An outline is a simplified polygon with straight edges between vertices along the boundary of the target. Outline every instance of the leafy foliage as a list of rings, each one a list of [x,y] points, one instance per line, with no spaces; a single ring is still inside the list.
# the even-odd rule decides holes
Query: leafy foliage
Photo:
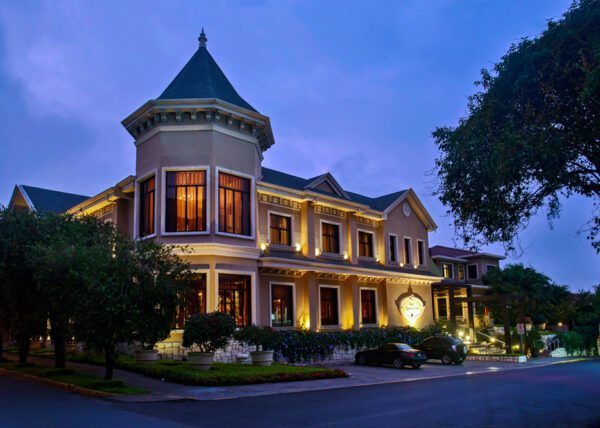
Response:
[[[271,327],[259,327],[254,325],[250,325],[242,328],[235,332],[234,337],[236,340],[249,346],[255,346],[257,351],[260,345],[263,350],[274,350],[278,345],[281,339],[280,333]]]
[[[186,323],[184,330],[182,343],[184,347],[191,347],[195,345],[199,347],[200,351],[205,353],[217,351],[226,347],[236,328],[235,320],[231,315],[219,312],[211,312],[213,313],[198,314],[192,315]]]
[[[525,38],[513,45],[492,70],[481,70],[481,81],[475,83],[483,89],[469,98],[467,117],[460,120],[458,127],[439,127],[432,133],[441,153],[436,163],[439,180],[436,193],[454,217],[455,229],[468,246],[474,247],[491,242],[503,242],[509,251],[514,249],[515,238],[520,230],[526,227],[529,219],[542,207],[546,207],[549,219],[557,217],[560,211],[559,195],[569,196],[576,193],[593,199],[597,209],[589,224],[589,238],[600,253],[600,94],[600,0],[575,1],[559,22],[550,21],[546,30],[536,39]]]

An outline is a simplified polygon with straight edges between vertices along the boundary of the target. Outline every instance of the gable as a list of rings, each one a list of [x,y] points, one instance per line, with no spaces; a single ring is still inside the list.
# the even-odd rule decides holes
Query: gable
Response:
[[[331,185],[326,181],[324,181],[315,188],[325,192],[334,194],[338,194],[337,193]]]

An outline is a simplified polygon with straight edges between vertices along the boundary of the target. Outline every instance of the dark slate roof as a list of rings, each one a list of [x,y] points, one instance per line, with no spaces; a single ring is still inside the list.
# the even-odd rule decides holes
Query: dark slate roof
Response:
[[[474,255],[478,253],[472,251],[455,248],[437,245],[430,248],[430,256],[442,256],[459,258],[461,257]]]
[[[307,190],[307,185],[323,175],[306,179],[264,167],[262,167],[262,181],[272,184],[290,188],[297,190]],[[383,211],[407,190],[400,191],[374,198],[346,191],[350,201],[368,206],[378,211]],[[309,190],[316,193],[320,193],[331,197],[335,197],[341,200],[349,200],[343,197],[316,189],[310,188]]]
[[[46,189],[23,185],[19,186],[24,190],[37,212],[43,212],[62,213],[66,211],[70,208],[88,199],[90,197],[81,195],[63,192]]]
[[[239,95],[208,51],[205,46],[200,46],[196,52],[175,78],[159,97],[158,99],[191,99],[216,98],[255,112],[257,111]]]

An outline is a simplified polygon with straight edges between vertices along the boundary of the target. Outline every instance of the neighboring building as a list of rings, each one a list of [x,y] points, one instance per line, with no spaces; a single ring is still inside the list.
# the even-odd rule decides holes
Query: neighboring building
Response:
[[[465,251],[445,259],[433,246],[430,259],[428,235],[437,226],[413,190],[407,189],[375,198],[348,192],[329,172],[309,179],[262,167],[263,154],[275,143],[269,117],[258,112],[237,93],[206,48],[206,36],[201,33],[199,48],[173,81],[158,98],[145,103],[122,122],[133,138],[136,149],[136,173],[93,197],[86,197],[17,185],[10,206],[57,212],[85,213],[111,221],[132,238],[154,239],[166,244],[188,245],[188,251],[181,254],[197,273],[195,299],[182,308],[174,324],[179,330],[189,313],[219,310],[233,315],[238,325],[257,324],[281,328],[340,329],[393,325],[412,325],[419,328],[434,321],[434,285],[442,279],[432,261],[450,263],[455,274],[461,264],[466,279],[471,265],[477,265],[477,272],[465,284],[480,284],[480,275],[500,258],[483,255],[469,258]]]
[[[458,299],[470,299],[486,294],[490,288],[483,284],[482,278],[487,272],[501,268],[499,262],[506,257],[487,253],[482,253],[438,245],[430,248],[428,253],[445,280],[433,286],[434,304],[434,315],[436,319],[447,319],[474,328],[489,326],[490,321],[485,304],[474,302],[466,302]]]

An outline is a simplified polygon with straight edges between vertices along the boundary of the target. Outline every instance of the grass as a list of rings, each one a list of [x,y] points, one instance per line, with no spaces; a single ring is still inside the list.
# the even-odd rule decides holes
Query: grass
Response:
[[[2,363],[0,367],[1,368],[41,378],[50,379],[59,382],[97,391],[125,395],[129,395],[147,393],[147,389],[126,385],[122,380],[105,380],[95,375],[79,373],[72,369],[62,369],[50,368],[33,364],[26,364]]]
[[[346,373],[340,370],[336,370],[314,367],[274,364],[269,367],[262,367],[245,364],[234,364],[214,363],[210,371],[200,371],[195,369],[190,365],[182,361],[162,360],[151,362],[137,362],[133,358],[125,356],[119,356],[116,363],[117,368],[134,372],[154,378],[187,385],[202,386],[214,386],[237,385],[312,380],[347,377]],[[69,360],[85,363],[102,365],[103,361],[101,357],[79,354],[70,355]]]

